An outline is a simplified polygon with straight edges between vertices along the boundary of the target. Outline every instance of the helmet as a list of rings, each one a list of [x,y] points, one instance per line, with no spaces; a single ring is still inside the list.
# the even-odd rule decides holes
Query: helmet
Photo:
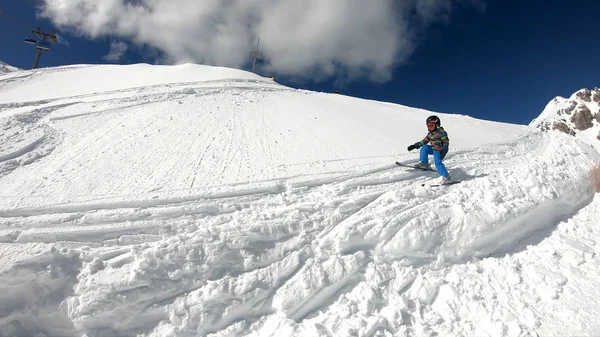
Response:
[[[433,116],[429,116],[426,120],[426,124],[429,124],[431,122],[435,122],[436,127],[440,127],[441,123],[439,117],[432,115]]]

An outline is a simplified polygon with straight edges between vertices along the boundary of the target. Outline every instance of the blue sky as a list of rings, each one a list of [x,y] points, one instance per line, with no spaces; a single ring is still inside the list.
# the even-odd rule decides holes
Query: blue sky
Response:
[[[600,67],[597,62],[600,46],[597,19],[600,12],[600,0],[567,1],[558,0],[500,1],[476,1],[478,5],[448,5],[452,0],[438,0],[435,8],[416,7],[420,0],[410,0],[416,5],[390,19],[385,13],[390,9],[350,8],[348,12],[327,18],[329,26],[320,31],[300,22],[301,30],[293,26],[281,37],[269,34],[290,21],[288,17],[262,25],[254,34],[261,37],[261,45],[277,57],[267,62],[258,64],[257,71],[268,76],[275,75],[280,83],[298,88],[328,92],[337,90],[346,95],[401,104],[439,112],[456,113],[484,119],[522,124],[527,124],[540,113],[554,96],[568,96],[578,89],[600,87]],[[0,37],[4,44],[0,52],[0,60],[15,66],[28,69],[34,64],[35,48],[22,41],[35,26],[56,27],[62,24],[60,36],[65,43],[53,46],[52,52],[43,54],[40,66],[88,63],[171,63],[188,61],[249,69],[251,65],[247,57],[228,58],[232,50],[222,38],[215,41],[201,32],[215,28],[206,26],[196,35],[181,35],[178,26],[170,24],[157,30],[156,34],[168,34],[163,37],[153,37],[152,25],[144,30],[136,28],[137,23],[110,28],[118,18],[74,19],[78,13],[50,6],[58,1],[43,0],[49,10],[42,16],[36,15],[36,1],[8,1],[0,5]],[[117,60],[106,59],[112,44],[128,46]],[[250,49],[255,35],[244,36],[242,50]],[[340,41],[338,48],[321,52],[333,41]],[[333,18],[354,16],[356,12],[365,13],[347,20]],[[173,8],[175,22],[182,9]],[[210,52],[197,45],[211,45]],[[99,21],[98,26],[91,26],[88,21]],[[228,21],[228,17],[216,16],[220,20]],[[319,20],[308,16],[310,23]],[[380,20],[381,24],[373,25],[373,20]],[[169,16],[167,7],[162,17]],[[273,18],[275,14],[269,12],[266,16]]]

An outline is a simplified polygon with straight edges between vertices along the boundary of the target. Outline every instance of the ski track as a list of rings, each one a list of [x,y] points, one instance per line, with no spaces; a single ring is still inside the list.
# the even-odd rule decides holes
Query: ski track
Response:
[[[46,168],[47,175],[36,182],[39,194],[32,196],[43,207],[33,207],[16,191],[3,191],[0,213],[0,253],[11,258],[0,269],[5,282],[19,276],[25,284],[8,284],[9,291],[0,290],[0,332],[20,334],[119,336],[276,335],[354,335],[358,336],[407,335],[481,335],[516,336],[554,331],[540,323],[552,320],[531,305],[552,307],[559,298],[581,290],[569,284],[568,274],[573,267],[595,262],[600,246],[590,238],[587,245],[575,243],[588,234],[569,227],[569,220],[588,204],[598,204],[588,181],[591,168],[583,147],[560,135],[529,134],[505,145],[484,147],[451,154],[446,161],[454,176],[464,183],[434,190],[420,185],[438,176],[435,172],[414,172],[393,165],[359,170],[341,162],[342,171],[305,180],[287,179],[196,189],[204,161],[214,157],[225,166],[211,166],[207,175],[220,182],[228,174],[242,174],[242,180],[253,181],[241,168],[227,173],[224,168],[251,160],[251,156],[238,158],[247,138],[265,134],[259,130],[279,124],[277,112],[264,113],[260,119],[251,118],[259,108],[251,104],[275,88],[261,83],[216,83],[163,85],[0,106],[0,122],[39,112],[36,118],[8,126],[46,136],[0,153],[0,162],[22,160],[11,167],[12,171],[45,155],[62,156],[59,141],[76,148],[55,167]],[[90,166],[74,167],[72,163],[96,162],[89,153],[104,153],[126,160],[126,153],[109,153],[128,140],[112,140],[108,130],[135,122],[139,135],[160,132],[164,120],[136,112],[154,104],[200,115],[199,127],[165,132],[209,133],[208,139],[226,143],[224,153],[211,152],[211,145],[191,136],[188,143],[178,144],[182,158],[172,163],[140,162],[131,166],[161,168],[137,173],[141,179],[157,180],[156,186],[179,186],[173,181],[180,181],[181,189],[146,191],[146,181],[138,181],[139,195],[111,195],[118,187],[106,181],[98,185],[98,194],[53,202],[44,180],[58,179],[52,174],[94,169]],[[232,107],[209,105],[204,109],[187,109],[190,96],[221,94],[230,95]],[[276,140],[293,141],[297,134],[282,134],[262,140],[258,153],[277,153]],[[80,127],[79,133],[63,140],[57,135],[50,141],[46,121],[56,129]],[[224,129],[210,127],[220,109],[235,109]],[[556,235],[573,237],[573,250],[556,250]],[[326,134],[311,134],[299,144],[308,144],[301,151],[321,143]],[[546,176],[546,165],[564,166],[565,177]],[[109,127],[98,129],[93,118],[109,114]],[[8,293],[24,294],[29,289],[39,289],[35,296],[25,296],[18,302]],[[34,306],[40,310],[40,321],[28,316],[25,308]],[[160,158],[163,147],[153,146],[148,158]],[[572,327],[586,333],[598,332],[599,326]],[[204,149],[200,158],[185,158],[185,153]],[[193,177],[178,175],[186,167],[195,167]],[[525,266],[521,261],[533,254],[538,262]],[[478,292],[486,284],[499,290],[495,293]],[[277,163],[267,162],[264,171],[273,173]],[[319,167],[319,162],[307,156],[308,167]],[[37,151],[35,159],[22,159],[29,153]],[[555,156],[545,156],[544,151],[559,151]],[[12,76],[11,82],[32,79]],[[328,148],[329,153],[339,153],[339,148]],[[346,323],[348,315],[360,318]],[[166,171],[170,181],[160,181]],[[172,110],[157,109],[163,116]],[[508,298],[498,298],[497,294],[510,294]],[[43,324],[53,320],[53,329]],[[77,123],[85,115],[87,123]],[[542,185],[549,178],[554,184]],[[174,113],[169,118],[184,118]]]

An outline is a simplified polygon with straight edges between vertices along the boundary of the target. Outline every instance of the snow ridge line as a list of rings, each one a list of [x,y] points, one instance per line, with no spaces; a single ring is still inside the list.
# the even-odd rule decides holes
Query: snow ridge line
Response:
[[[266,80],[245,80],[232,78],[230,79],[225,79],[206,81],[179,82],[150,85],[130,87],[116,90],[108,90],[104,91],[77,95],[53,97],[35,101],[4,102],[0,102],[0,111],[13,108],[18,108],[26,106],[38,106],[56,101],[68,99],[81,99],[106,96],[106,95],[127,93],[138,94],[142,90],[153,90],[165,88],[169,90],[160,93],[166,94],[171,93],[177,93],[178,88],[184,89],[188,88],[197,89],[234,89],[249,90],[292,91],[297,90]],[[230,86],[229,83],[238,84],[248,84],[244,85]],[[0,84],[3,82],[0,79]]]
[[[2,162],[16,158],[21,156],[35,149],[40,143],[44,141],[47,137],[45,134],[37,139],[25,146],[13,152],[8,153],[4,155],[0,155],[0,162]]]

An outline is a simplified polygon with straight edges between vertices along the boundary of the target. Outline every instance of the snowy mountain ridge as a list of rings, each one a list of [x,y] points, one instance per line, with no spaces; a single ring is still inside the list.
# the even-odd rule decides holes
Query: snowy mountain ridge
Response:
[[[142,65],[81,65],[14,72],[0,77],[0,336],[144,336],[148,337],[221,336],[471,336],[594,335],[600,333],[599,313],[600,245],[600,200],[594,192],[591,173],[600,155],[588,145],[562,132],[541,132],[527,126],[480,120],[460,115],[437,113],[451,138],[451,149],[444,163],[460,184],[431,188],[438,174],[397,167],[393,161],[415,162],[419,154],[405,149],[426,134],[425,118],[434,112],[392,104],[289,88],[245,71],[196,65],[160,66]]]
[[[598,149],[600,148],[600,88],[594,88],[593,90],[585,89],[581,89],[574,93],[568,98],[561,97],[559,96],[550,101],[538,118],[535,119],[530,125],[543,131],[550,130],[558,130],[576,137]]]
[[[3,74],[16,71],[19,71],[20,69],[9,65],[1,61],[0,62],[0,75]]]

